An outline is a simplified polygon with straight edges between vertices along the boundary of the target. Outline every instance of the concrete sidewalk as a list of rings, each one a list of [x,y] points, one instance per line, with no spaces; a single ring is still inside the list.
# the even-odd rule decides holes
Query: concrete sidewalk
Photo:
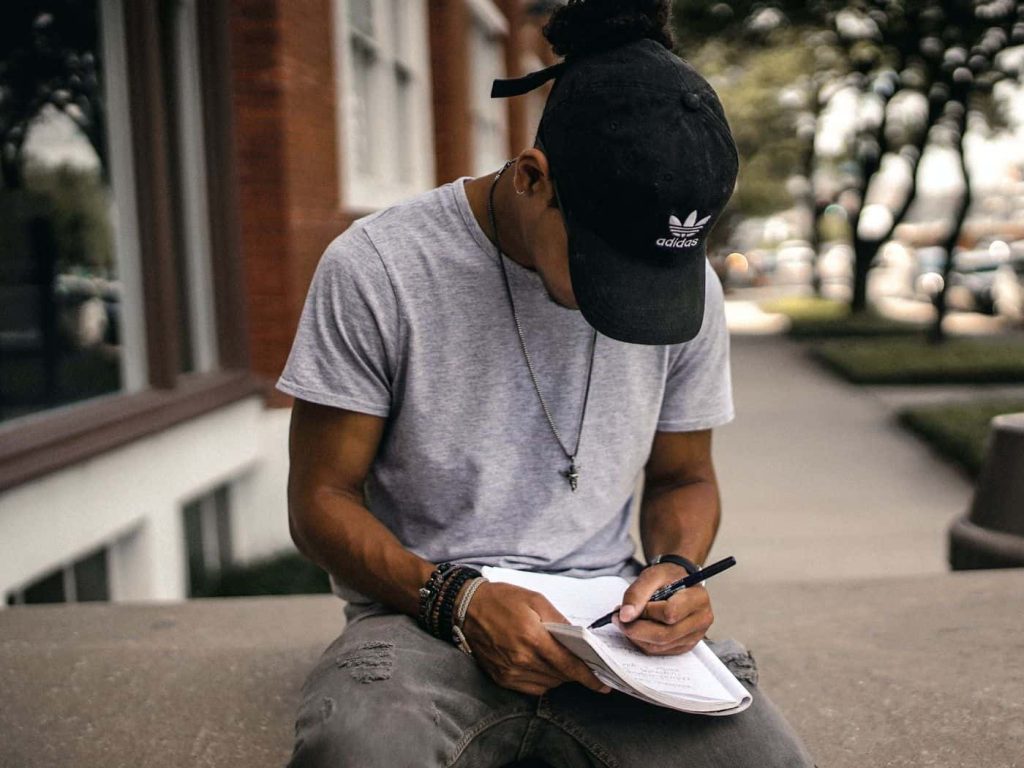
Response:
[[[867,389],[847,384],[817,367],[795,342],[780,336],[733,336],[732,357],[737,420],[715,432],[714,449],[723,502],[723,521],[712,556],[735,555],[741,565],[724,577],[733,580],[772,581],[932,574],[946,571],[946,529],[951,520],[968,506],[973,488],[960,473],[934,456],[925,446],[893,423],[891,406]]]

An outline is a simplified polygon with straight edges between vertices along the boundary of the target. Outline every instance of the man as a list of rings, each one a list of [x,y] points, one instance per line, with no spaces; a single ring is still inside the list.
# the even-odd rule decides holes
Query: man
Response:
[[[706,237],[733,190],[738,158],[717,98],[704,80],[657,41],[641,39],[516,82],[496,83],[496,95],[511,95],[557,75],[534,146],[492,176],[458,180],[358,221],[329,246],[317,269],[279,389],[295,396],[290,443],[289,507],[292,536],[300,550],[330,573],[333,590],[347,600],[348,628],[326,651],[304,687],[291,766],[498,766],[536,754],[557,765],[809,766],[803,747],[762,692],[742,715],[713,719],[655,707],[610,690],[543,628],[543,621],[566,621],[542,596],[507,584],[479,582],[466,606],[462,650],[425,632],[424,601],[443,579],[439,564],[496,565],[582,577],[612,574],[638,576],[624,596],[618,626],[647,654],[678,654],[693,648],[713,622],[705,588],[684,589],[667,601],[647,603],[652,592],[706,560],[719,520],[719,496],[711,455],[711,430],[733,418],[722,290],[705,257]],[[640,471],[647,475],[639,517],[644,553],[665,560],[640,570],[628,532],[631,499]],[[449,595],[449,615],[467,599],[466,586]]]

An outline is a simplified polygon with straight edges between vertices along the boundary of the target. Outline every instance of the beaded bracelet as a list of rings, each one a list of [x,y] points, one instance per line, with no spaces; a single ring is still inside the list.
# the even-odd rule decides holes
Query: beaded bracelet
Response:
[[[453,643],[455,639],[452,631],[455,617],[455,603],[461,588],[466,582],[475,577],[480,577],[480,572],[467,566],[447,562],[441,564],[433,571],[425,584],[419,591],[420,600],[417,621],[422,628],[434,636]]]
[[[432,602],[428,617],[428,630],[436,637],[440,637],[440,620],[442,608],[446,593],[451,581],[457,577],[461,569],[461,566],[456,566],[446,573],[443,577]]]
[[[459,571],[446,587],[445,593],[441,602],[441,608],[438,625],[440,638],[448,642],[454,642],[452,631],[454,624],[456,600],[460,591],[466,582],[478,575],[477,571],[469,568],[459,569]]]
[[[419,609],[417,620],[420,626],[430,632],[430,625],[429,618],[435,602],[438,596],[439,589],[444,579],[446,573],[455,567],[455,563],[445,562],[437,566],[419,592]]]
[[[462,574],[462,568],[455,568],[441,586],[431,617],[431,631],[434,636],[443,639],[443,627],[446,602],[451,600],[451,589],[453,585],[459,582]]]

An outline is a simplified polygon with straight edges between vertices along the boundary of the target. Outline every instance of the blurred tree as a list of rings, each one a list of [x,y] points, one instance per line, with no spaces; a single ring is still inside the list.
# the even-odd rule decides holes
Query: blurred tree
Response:
[[[79,269],[91,274],[114,275],[116,270],[115,248],[109,214],[111,201],[109,188],[104,186],[98,169],[86,169],[65,163],[55,167],[30,163],[23,170],[23,189],[16,191],[13,195],[30,194],[37,199],[46,199],[48,207],[46,216],[51,223],[58,254],[56,266],[58,273],[69,273]]]
[[[72,121],[92,145],[100,162],[100,172],[105,183],[108,169],[101,87],[98,19],[95,4],[72,0],[47,0],[47,2],[5,2],[0,30],[0,178],[5,189],[20,188],[24,181],[22,150],[31,124],[48,104]]]
[[[789,207],[788,191],[795,194],[801,203],[811,207],[805,219],[815,221],[811,176],[814,127],[820,108],[819,92],[838,60],[832,41],[821,33],[823,9],[819,3],[780,2],[770,6],[760,2],[703,2],[699,0],[676,0],[673,17],[679,52],[711,80],[725,107],[740,155],[740,184],[713,235],[717,243],[729,239],[733,227],[746,217],[768,215]]]
[[[859,106],[853,140],[854,174],[851,217],[855,259],[852,310],[861,311],[867,307],[867,275],[880,248],[903,219],[915,197],[920,159],[930,139],[945,141],[953,134],[955,147],[961,149],[971,95],[988,92],[1003,75],[995,65],[996,56],[1011,40],[1024,39],[1024,3],[1007,0],[945,0],[938,2],[887,0],[857,0],[835,6],[827,15],[853,65],[849,83],[859,91]],[[956,242],[967,209],[953,213],[952,243]],[[893,179],[902,177],[900,184],[893,184]]]
[[[905,216],[916,196],[919,162],[930,140],[961,151],[968,108],[987,108],[980,100],[1004,74],[997,65],[999,51],[1024,41],[1024,3],[1019,0],[852,0],[817,0],[813,3],[675,0],[674,15],[680,53],[710,75],[726,106],[741,153],[741,185],[729,209],[733,219],[780,209],[785,181],[794,172],[798,183],[787,186],[809,217],[808,238],[816,247],[823,210],[838,199],[848,211],[855,257],[852,310],[865,310],[867,276],[879,250]],[[838,184],[818,190],[815,170],[821,159],[815,148],[821,117],[833,97],[855,95],[846,159],[838,158]],[[966,211],[960,204],[950,217],[953,227],[946,241],[956,244]],[[940,317],[945,305],[944,293],[938,300]],[[771,94],[783,96],[773,104]]]

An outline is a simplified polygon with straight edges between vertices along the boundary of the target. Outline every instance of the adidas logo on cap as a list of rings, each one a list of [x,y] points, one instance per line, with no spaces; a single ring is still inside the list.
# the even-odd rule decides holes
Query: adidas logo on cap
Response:
[[[690,213],[685,222],[681,222],[674,214],[669,216],[669,229],[673,237],[669,238],[661,238],[656,241],[656,245],[664,247],[677,248],[691,248],[699,243],[698,235],[710,219],[710,215],[706,216],[698,221],[696,209]]]

